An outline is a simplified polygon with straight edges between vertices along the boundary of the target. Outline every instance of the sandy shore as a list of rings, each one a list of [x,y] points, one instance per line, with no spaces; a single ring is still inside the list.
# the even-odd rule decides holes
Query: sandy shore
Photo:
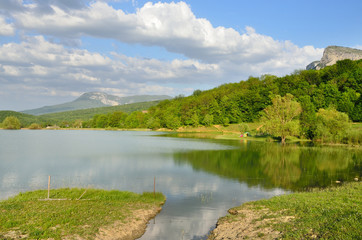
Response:
[[[277,222],[286,222],[295,217],[290,216],[270,218],[263,218],[262,216],[270,212],[268,209],[262,209],[258,210],[252,209],[246,206],[241,207],[233,208],[229,210],[229,215],[218,220],[216,228],[213,230],[207,240],[224,240],[228,239],[232,240],[251,239],[262,239],[266,240],[273,239],[279,239],[281,233],[272,229],[270,225]]]
[[[133,211],[132,217],[127,218],[124,222],[118,221],[109,226],[101,227],[98,233],[95,238],[97,240],[133,240],[141,237],[145,232],[147,227],[147,223],[153,218],[161,211],[161,207],[153,207],[155,208],[144,210],[146,209],[142,209]]]

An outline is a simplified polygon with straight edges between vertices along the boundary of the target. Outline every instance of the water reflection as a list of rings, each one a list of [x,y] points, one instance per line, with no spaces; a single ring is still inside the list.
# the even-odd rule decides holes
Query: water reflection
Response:
[[[250,186],[260,185],[264,188],[268,189],[278,187],[288,190],[303,190],[312,187],[325,187],[337,181],[351,181],[356,177],[360,177],[362,170],[361,164],[362,158],[362,154],[360,150],[354,150],[341,148],[325,147],[306,147],[295,144],[284,146],[274,143],[249,142],[240,144],[238,149],[219,151],[206,151],[178,152],[174,154],[175,161],[179,164],[189,164],[196,170],[201,170],[215,174],[226,178],[235,179],[241,182],[245,182]]]
[[[156,190],[165,193],[167,200],[162,211],[148,227],[146,233],[141,239],[205,239],[207,234],[215,225],[218,218],[226,214],[227,209],[245,202],[270,197],[294,190],[298,190],[316,186],[327,186],[336,180],[347,181],[361,175],[361,151],[327,148],[320,148],[291,145],[283,148],[277,144],[210,140],[188,139],[165,137],[155,137],[155,133],[147,132],[75,131],[0,131],[0,200],[21,192],[36,189],[47,189],[47,175],[52,175],[52,187],[88,187],[125,190],[136,192],[153,191],[153,180],[156,176]]]

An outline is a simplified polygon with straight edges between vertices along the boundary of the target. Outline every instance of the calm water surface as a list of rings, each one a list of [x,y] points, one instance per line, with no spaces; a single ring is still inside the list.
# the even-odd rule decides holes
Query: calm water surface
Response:
[[[351,181],[356,177],[361,177],[362,151],[326,147],[322,148],[291,145],[282,148],[279,144],[268,143],[209,140],[168,137],[158,137],[159,133],[149,132],[93,131],[29,131],[31,130],[11,131],[1,130],[0,135],[0,199],[4,199],[24,191],[47,188],[47,176],[52,175],[52,187],[87,187],[126,190],[136,192],[153,191],[153,182],[156,177],[156,190],[165,193],[167,200],[162,211],[149,225],[145,234],[141,239],[205,239],[209,231],[213,229],[218,218],[225,215],[228,209],[244,202],[270,197],[292,191],[304,190],[313,187],[322,187],[334,184],[336,180],[343,181]]]

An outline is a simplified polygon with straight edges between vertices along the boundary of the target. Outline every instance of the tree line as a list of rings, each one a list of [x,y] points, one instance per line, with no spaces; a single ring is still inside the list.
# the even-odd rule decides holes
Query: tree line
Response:
[[[290,96],[290,100],[299,103],[296,117],[298,129],[294,127],[293,135],[298,135],[309,139],[313,139],[321,135],[322,127],[316,124],[317,120],[321,121],[322,111],[335,111],[344,114],[342,118],[346,121],[362,122],[362,60],[354,61],[346,59],[338,62],[334,65],[318,70],[300,70],[283,77],[278,77],[271,75],[264,75],[260,77],[250,77],[244,82],[224,84],[214,89],[203,91],[195,90],[191,96],[185,97],[181,95],[171,100],[165,100],[145,111],[137,111],[128,114],[121,112],[94,115],[92,119],[84,121],[76,120],[68,123],[68,127],[105,128],[144,128],[157,129],[161,128],[176,129],[182,126],[207,126],[219,124],[224,125],[247,122],[256,122],[265,120],[266,109],[273,104],[274,99]]]

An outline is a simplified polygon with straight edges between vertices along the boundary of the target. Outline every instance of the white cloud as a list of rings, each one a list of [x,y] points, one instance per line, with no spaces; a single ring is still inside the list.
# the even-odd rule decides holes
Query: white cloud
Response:
[[[31,89],[28,94],[39,95],[40,91],[65,96],[67,91],[70,95],[83,92],[104,90],[121,95],[146,94],[174,94],[187,93],[201,86],[208,88],[227,82],[241,81],[251,75],[258,76],[265,74],[283,75],[304,67],[311,62],[321,58],[324,49],[317,49],[312,46],[300,47],[288,41],[278,41],[269,36],[260,34],[248,25],[242,33],[231,28],[215,27],[206,19],[196,17],[186,2],[156,3],[147,3],[133,13],[127,13],[108,4],[107,0],[89,2],[80,0],[74,1],[34,0],[27,4],[20,0],[16,1],[5,0],[0,3],[1,13],[8,18],[0,17],[0,34],[12,35],[17,28],[24,40],[19,43],[12,42],[0,45],[0,89],[5,92],[9,89],[21,91],[23,85]],[[184,55],[186,60],[175,59],[168,61],[162,61],[155,58],[149,59],[130,57],[118,52],[103,54],[80,48],[82,36],[112,39],[125,43],[162,47],[168,51]],[[40,34],[37,36],[27,36],[28,32]],[[138,1],[132,1],[135,5]]]
[[[14,35],[15,31],[15,29],[12,23],[7,23],[6,19],[1,16],[0,17],[0,36],[10,36]]]
[[[194,81],[205,81],[219,71],[218,65],[201,63],[195,60],[184,60],[162,61],[154,59],[140,59],[114,53],[109,57],[86,50],[67,48],[59,44],[49,42],[42,36],[27,37],[22,43],[9,43],[0,45],[0,86],[1,90],[17,91],[26,91],[30,94],[39,95],[64,95],[66,91],[73,96],[74,92],[97,91],[106,90],[111,93],[118,93],[118,95],[149,94],[177,94],[174,88],[167,85],[176,82],[190,84]]]
[[[13,14],[17,27],[28,30],[35,30],[43,34],[65,37],[79,37],[85,35],[95,37],[116,39],[123,42],[165,47],[168,51],[182,54],[190,58],[212,63],[223,61],[233,62],[238,64],[246,62],[253,63],[265,62],[278,56],[293,55],[303,58],[314,59],[321,55],[321,49],[316,49],[312,47],[308,49],[300,48],[290,42],[276,41],[271,37],[259,34],[251,27],[246,27],[246,32],[242,34],[231,28],[219,27],[214,27],[207,19],[197,18],[185,2],[155,3],[148,2],[141,8],[137,9],[136,13],[128,14],[111,6],[104,2],[97,1],[84,8],[67,10],[55,5],[50,5],[53,11],[39,15],[34,14],[35,7],[29,7],[28,11],[17,12]]]

